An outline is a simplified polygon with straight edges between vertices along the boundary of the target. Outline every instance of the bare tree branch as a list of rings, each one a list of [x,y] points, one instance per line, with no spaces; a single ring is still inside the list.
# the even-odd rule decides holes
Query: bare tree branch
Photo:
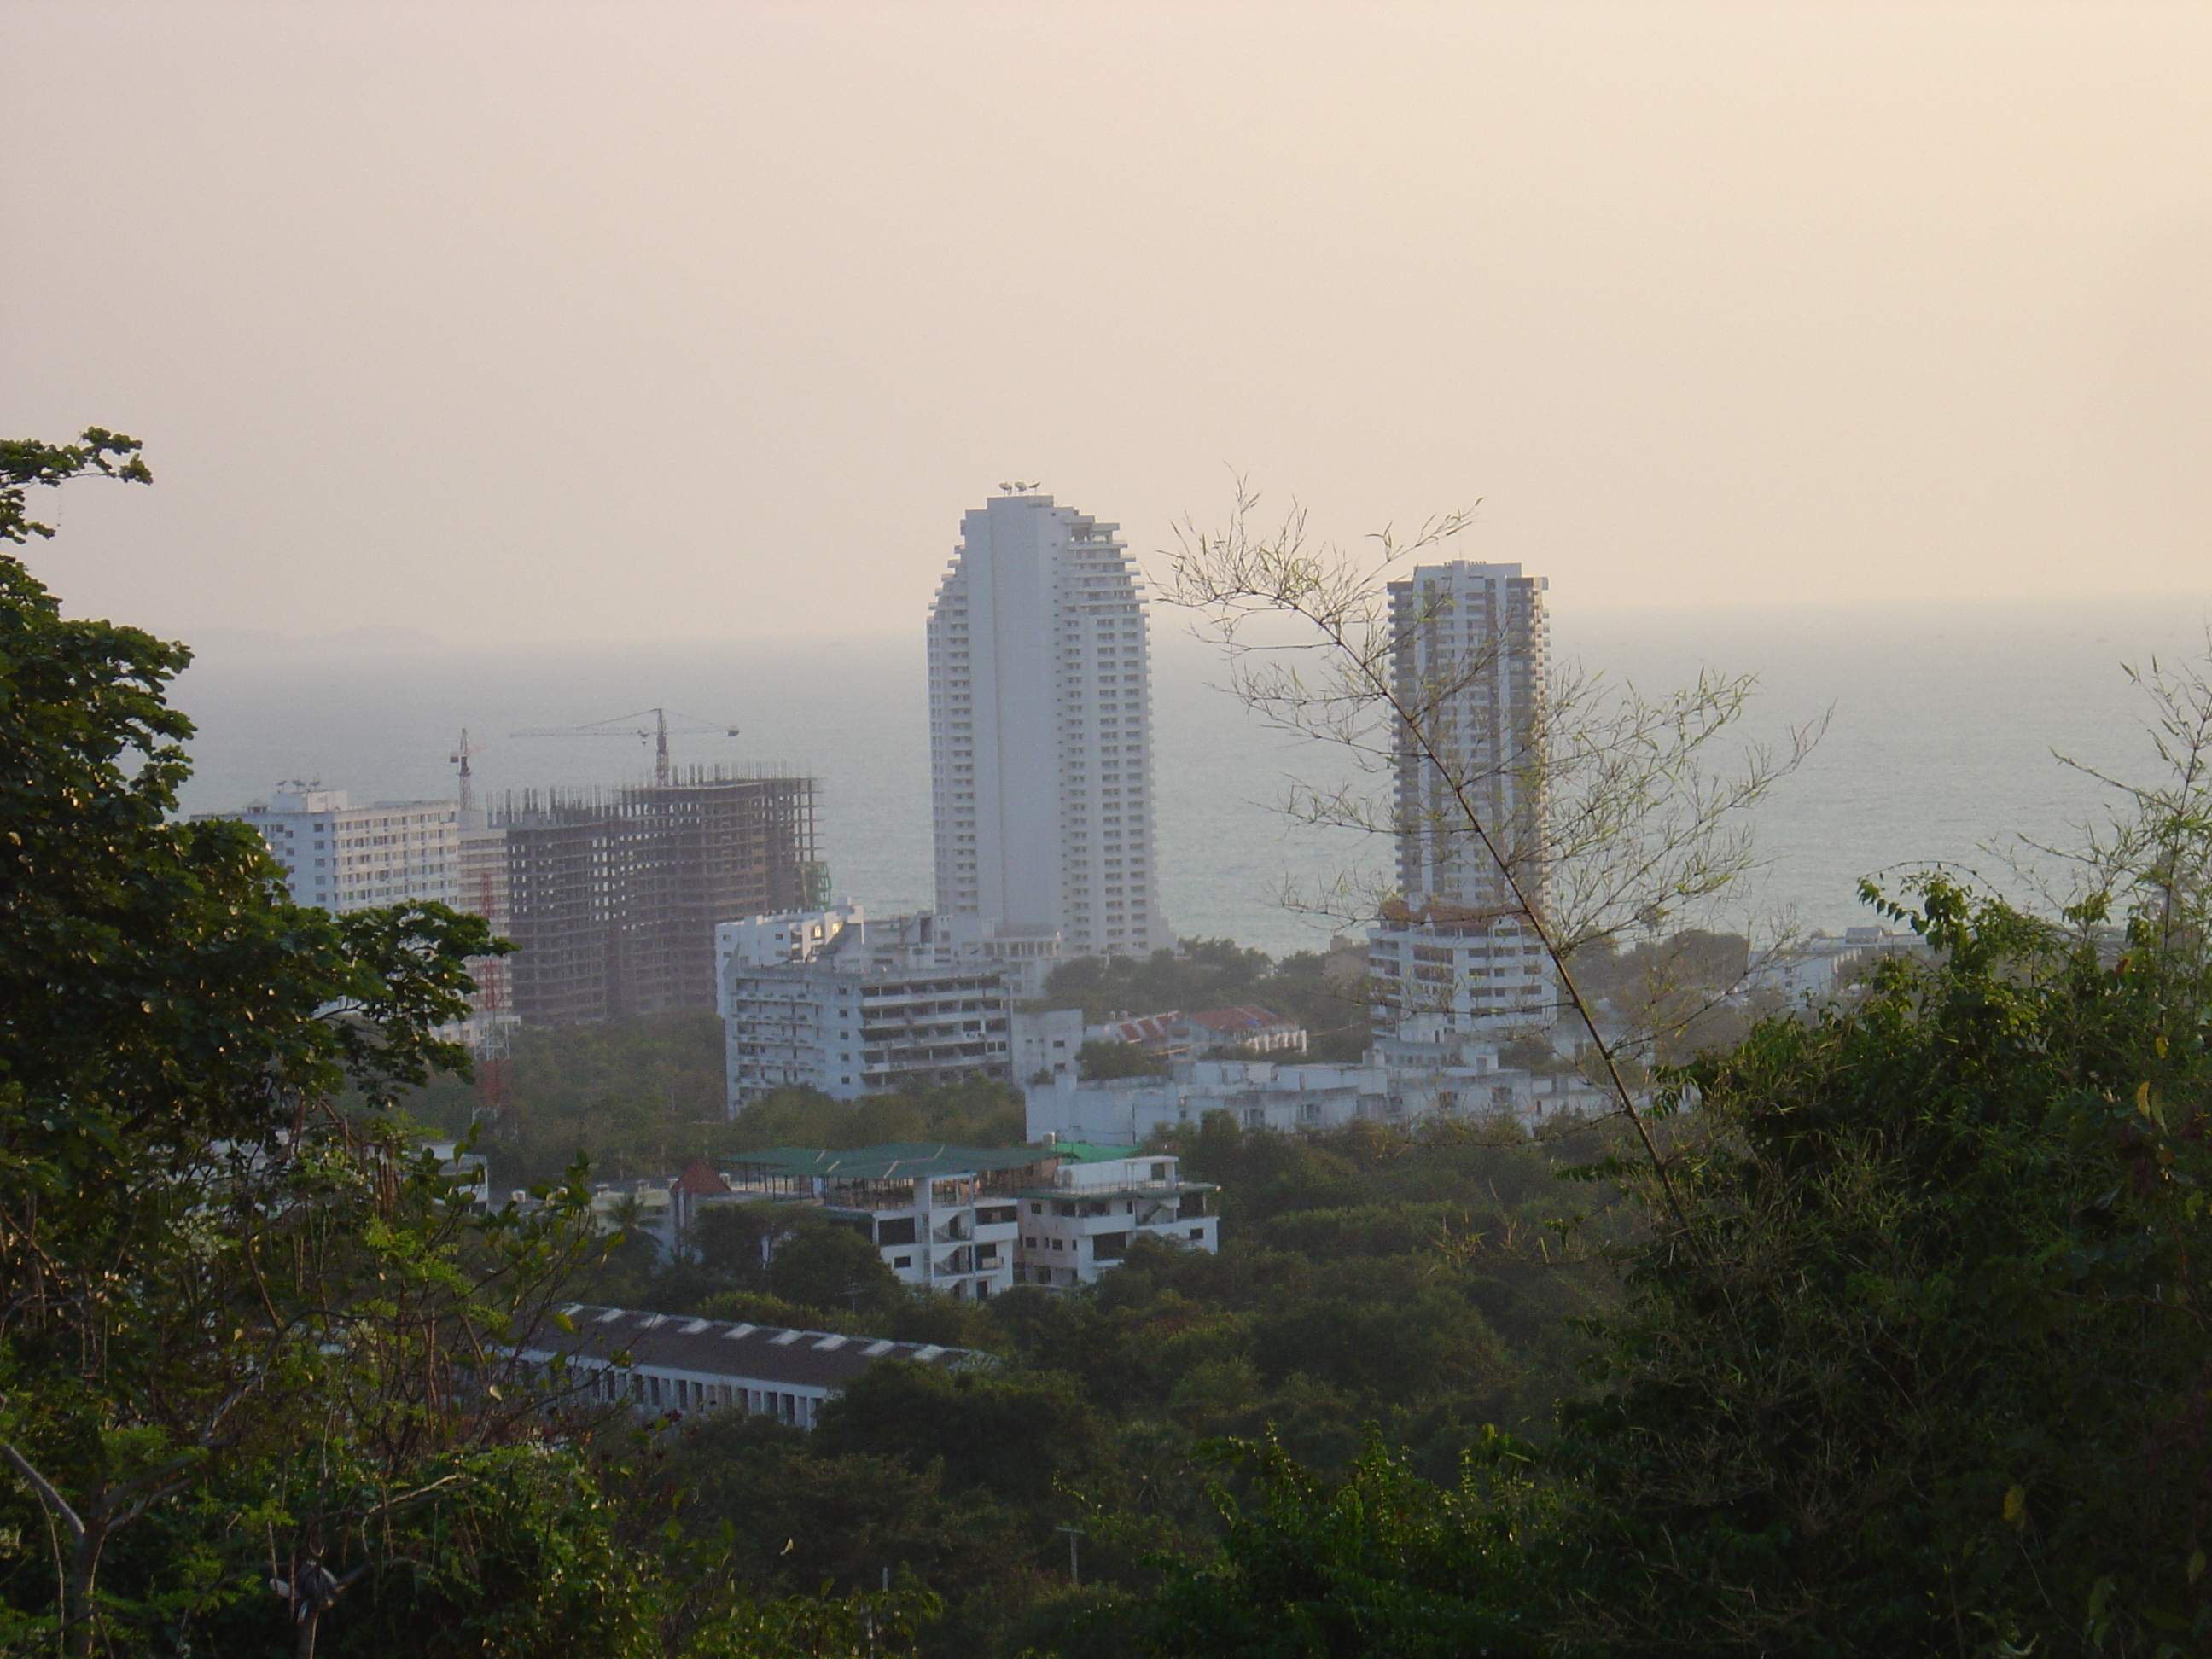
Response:
[[[1394,612],[1388,584],[1415,555],[1441,548],[1469,527],[1471,510],[1437,515],[1405,538],[1386,528],[1363,557],[1311,538],[1302,506],[1261,527],[1257,495],[1240,478],[1231,517],[1220,530],[1180,526],[1164,590],[1169,601],[1194,611],[1228,664],[1228,688],[1267,727],[1334,748],[1370,783],[1293,782],[1282,805],[1291,822],[1403,842],[1409,837],[1478,850],[1503,879],[1510,916],[1535,939],[1554,971],[1561,1000],[1588,1029],[1607,1091],[1635,1130],[1673,1205],[1665,1163],[1612,1039],[1576,975],[1577,953],[1708,913],[1756,867],[1748,813],[1803,761],[1825,729],[1826,718],[1790,730],[1779,748],[1745,743],[1724,768],[1714,750],[1741,722],[1755,680],[1702,672],[1692,684],[1655,698],[1578,667],[1554,671],[1527,732],[1496,744],[1466,740],[1451,712],[1517,647],[1504,633],[1468,641],[1464,650],[1425,653],[1426,667],[1413,672],[1408,639],[1431,618]],[[1398,897],[1389,883],[1346,872],[1313,896],[1285,891],[1292,904],[1352,925],[1372,924]],[[1489,805],[1502,779],[1540,808],[1522,822],[1497,822]],[[1388,786],[1409,757],[1431,787],[1425,805]]]

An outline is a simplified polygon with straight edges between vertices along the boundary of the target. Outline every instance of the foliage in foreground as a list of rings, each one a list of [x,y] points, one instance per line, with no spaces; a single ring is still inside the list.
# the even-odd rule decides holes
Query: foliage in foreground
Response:
[[[440,1066],[482,927],[433,906],[334,918],[295,908],[247,832],[170,821],[189,728],[162,701],[184,652],[130,629],[69,619],[16,558],[2,558],[0,594],[0,1641],[16,1650],[146,1651],[792,1656],[884,1651],[1216,1654],[2185,1655],[2212,1650],[2206,1543],[2212,986],[2204,912],[2203,720],[2172,726],[2186,778],[2123,852],[2124,931],[2091,898],[2059,927],[1929,881],[1909,916],[1933,955],[1886,964],[1848,1011],[1758,1024],[1740,1044],[1674,1071],[1661,1164],[1595,1156],[1580,1218],[1553,1181],[1557,1146],[1413,1144],[1363,1129],[1310,1141],[1247,1133],[1219,1117],[1177,1139],[1193,1173],[1223,1181],[1230,1246],[1217,1258],[1146,1245],[1090,1291],[939,1307],[854,1283],[860,1260],[833,1230],[799,1233],[782,1273],[735,1237],[675,1271],[624,1258],[588,1265],[673,1311],[747,1299],[830,1323],[842,1294],[884,1296],[867,1315],[1003,1355],[1000,1370],[952,1377],[890,1365],[848,1390],[810,1440],[772,1422],[664,1423],[635,1435],[561,1413],[506,1358],[587,1264],[581,1172],[543,1187],[541,1210],[471,1216],[436,1166],[407,1156],[386,1109]],[[33,536],[21,486],[92,471],[142,477],[130,441],[93,433],[79,446],[0,445],[0,538]],[[793,1098],[777,1120],[876,1139],[856,1109]],[[1086,1553],[1080,1590],[1057,1565],[1071,1528]],[[1580,1359],[1597,1382],[1550,1419]],[[1580,1249],[1609,1244],[1627,1299]],[[901,1110],[991,1110],[951,1094]]]
[[[562,1380],[531,1377],[516,1358],[566,1283],[594,1252],[579,1170],[539,1189],[540,1206],[473,1214],[434,1159],[414,1154],[389,1109],[402,1093],[466,1060],[441,1033],[466,1012],[466,959],[496,949],[481,921],[424,904],[335,916],[289,903],[278,871],[245,826],[173,821],[191,726],[164,699],[189,653],[132,629],[70,618],[18,556],[0,556],[0,1644],[11,1652],[446,1653],[773,1656],[902,1648],[935,1602],[911,1585],[860,1598],[750,1597],[714,1553],[667,1536],[621,1465],[585,1456],[592,1426],[562,1412]],[[0,542],[52,534],[28,513],[27,490],[89,473],[145,483],[134,441],[95,430],[75,446],[0,443]]]
[[[1268,1495],[1257,1519],[1234,1518],[1219,1562],[1181,1568],[1164,1600],[1164,1651],[1428,1652],[1453,1620],[1514,1619],[1479,1636],[1497,1651],[1803,1656],[2079,1652],[2185,1655],[2212,1646],[2212,1597],[2202,1530],[2212,1462],[2203,1431],[2212,1401],[2207,1343],[2212,983],[2192,939],[2140,918],[2126,932],[2052,927],[1931,880],[1910,921],[1937,957],[1887,963],[1861,1006],[1810,1022],[1768,1020],[1741,1046],[1673,1074],[1675,1134],[1663,1167],[1609,1159],[1594,1170],[1645,1199],[1652,1230],[1623,1257],[1628,1301],[1603,1327],[1595,1394],[1574,1402],[1534,1468],[1550,1507],[1533,1526],[1526,1498],[1425,1488],[1377,1451],[1335,1486],[1257,1451]],[[1419,1525],[1419,1545],[1376,1565],[1372,1527]]]

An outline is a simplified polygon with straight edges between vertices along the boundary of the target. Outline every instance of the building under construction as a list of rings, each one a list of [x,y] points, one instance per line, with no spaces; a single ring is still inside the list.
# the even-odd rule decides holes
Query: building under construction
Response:
[[[558,1024],[716,1006],[713,940],[716,923],[771,912],[818,908],[827,902],[825,871],[816,857],[815,781],[803,776],[737,775],[695,766],[661,782],[614,790],[510,792],[489,813],[489,827],[504,832],[508,936],[519,948],[507,960],[507,1006],[526,1024]]]

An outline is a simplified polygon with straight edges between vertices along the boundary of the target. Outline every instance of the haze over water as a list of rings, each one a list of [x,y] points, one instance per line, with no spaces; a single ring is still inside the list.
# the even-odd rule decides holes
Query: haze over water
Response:
[[[2020,834],[2060,842],[2100,805],[2100,791],[2052,759],[2052,749],[2133,777],[2150,771],[2142,703],[2119,665],[2202,656],[2209,601],[2201,596],[1856,608],[1579,611],[1554,592],[1557,650],[1655,692],[1684,682],[1702,665],[1762,678],[1747,735],[1771,736],[1834,706],[1828,735],[1801,772],[1779,787],[1757,820],[1765,870],[1757,902],[1831,930],[1868,919],[1854,897],[1857,878],[1906,862],[1940,858],[2001,875],[1982,845]],[[362,799],[450,796],[448,755],[462,725],[489,746],[475,762],[479,791],[628,781],[645,776],[651,757],[629,740],[508,738],[522,726],[581,724],[656,703],[744,728],[739,740],[684,738],[672,744],[679,762],[792,764],[821,778],[821,844],[838,892],[873,906],[927,906],[932,892],[926,711],[920,631],[853,641],[705,641],[476,650],[403,635],[313,644],[242,635],[208,635],[177,700],[200,724],[191,809],[234,808],[291,775],[317,777]],[[1340,775],[1341,757],[1261,729],[1221,690],[1219,660],[1165,613],[1156,623],[1158,839],[1164,906],[1179,935],[1228,936],[1278,954],[1322,943],[1327,931],[1275,902],[1283,880],[1386,864],[1387,848],[1286,824],[1273,808],[1287,778]]]
[[[182,695],[204,723],[196,807],[231,806],[303,774],[371,796],[446,794],[459,728],[488,737],[487,787],[635,778],[645,759],[618,743],[508,742],[504,734],[663,704],[746,728],[738,743],[686,741],[686,759],[800,763],[823,778],[823,843],[840,888],[871,902],[927,902],[931,881],[920,623],[963,508],[1012,477],[1117,524],[1140,556],[1227,508],[1231,470],[1339,541],[1480,501],[1465,553],[1548,574],[1561,650],[1662,689],[1704,664],[1764,675],[1765,729],[1837,708],[1826,744],[1765,812],[1769,900],[1826,927],[1853,921],[1860,874],[2021,831],[2056,837],[2095,799],[2047,750],[2118,763],[2136,750],[2134,706],[2117,663],[2198,643],[2212,514],[2212,9],[2153,0],[1455,0],[1452,4],[811,0],[593,2],[14,0],[0,18],[0,432],[58,438],[94,422],[145,439],[156,487],[65,491],[32,566],[71,606],[208,644]],[[1315,935],[1269,902],[1280,880],[1384,854],[1285,829],[1268,810],[1285,774],[1328,775],[1339,757],[1293,752],[1206,687],[1207,660],[1163,632],[1157,676],[1160,866],[1170,921],[1283,950]],[[341,651],[256,647],[238,631],[388,630]]]

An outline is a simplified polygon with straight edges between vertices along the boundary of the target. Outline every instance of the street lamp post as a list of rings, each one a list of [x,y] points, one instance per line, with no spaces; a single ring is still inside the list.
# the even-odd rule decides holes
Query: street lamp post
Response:
[[[1069,1539],[1071,1585],[1079,1588],[1080,1583],[1078,1550],[1078,1540],[1087,1534],[1080,1528],[1062,1526],[1056,1528],[1056,1531],[1066,1534]]]

